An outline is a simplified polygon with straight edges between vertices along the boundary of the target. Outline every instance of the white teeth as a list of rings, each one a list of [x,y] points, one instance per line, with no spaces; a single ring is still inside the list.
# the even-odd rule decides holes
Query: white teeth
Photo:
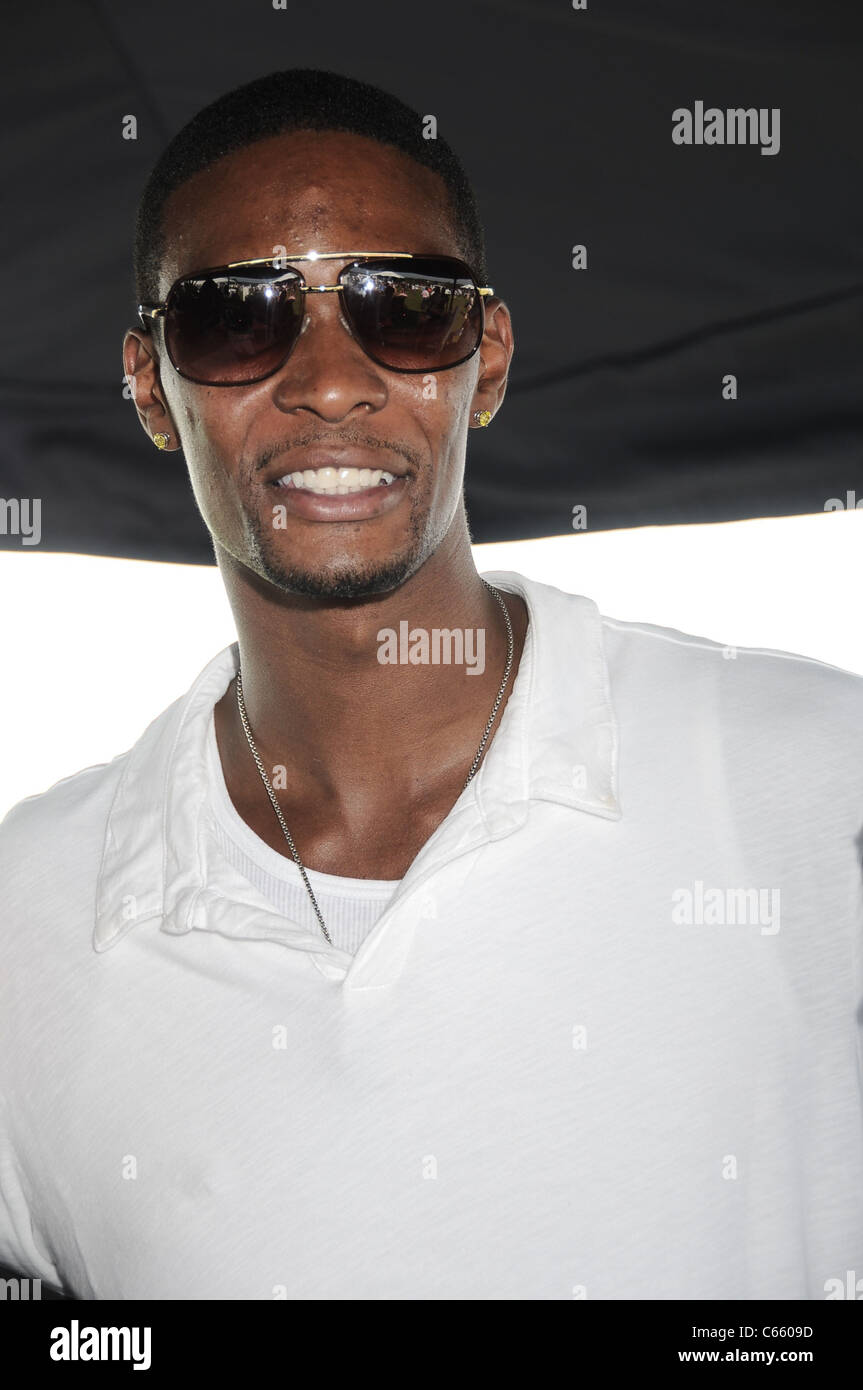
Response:
[[[296,471],[285,475],[277,481],[279,486],[291,486],[322,494],[345,495],[378,485],[391,485],[395,480],[395,475],[385,470],[347,467],[336,468],[327,466],[314,470]]]

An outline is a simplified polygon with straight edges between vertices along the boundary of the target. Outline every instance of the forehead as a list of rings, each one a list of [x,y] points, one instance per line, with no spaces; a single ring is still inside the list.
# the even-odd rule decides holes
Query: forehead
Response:
[[[399,150],[362,136],[338,132],[299,131],[262,140],[226,156],[185,182],[167,199],[163,220],[165,249],[160,275],[163,294],[178,276],[209,266],[270,255],[278,245],[290,252],[378,250],[458,255],[462,251],[454,239],[446,185],[441,177]]]

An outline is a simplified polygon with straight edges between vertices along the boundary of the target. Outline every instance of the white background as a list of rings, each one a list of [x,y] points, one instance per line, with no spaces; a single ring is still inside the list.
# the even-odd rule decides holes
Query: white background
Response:
[[[4,678],[0,690],[0,816],[20,798],[44,790],[60,778],[126,750],[161,710],[185,691],[208,660],[236,637],[218,569],[42,553],[24,548],[0,554],[0,592],[3,615]],[[863,510],[700,526],[651,527],[473,547],[478,570],[509,569],[594,599],[603,613],[614,618],[649,622],[734,645],[765,647],[808,655],[863,675],[863,628],[860,617],[863,571]]]

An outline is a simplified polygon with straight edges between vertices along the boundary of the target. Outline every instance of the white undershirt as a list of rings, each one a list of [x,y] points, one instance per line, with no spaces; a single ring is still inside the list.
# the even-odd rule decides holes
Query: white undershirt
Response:
[[[216,839],[222,852],[232,867],[244,875],[275,908],[286,916],[320,931],[310,899],[293,859],[279,853],[255,834],[238,813],[227,790],[216,739],[214,717],[210,714],[207,735],[207,753],[212,810],[216,823]],[[307,874],[334,946],[354,955],[384,911],[400,882],[335,876],[307,869]]]

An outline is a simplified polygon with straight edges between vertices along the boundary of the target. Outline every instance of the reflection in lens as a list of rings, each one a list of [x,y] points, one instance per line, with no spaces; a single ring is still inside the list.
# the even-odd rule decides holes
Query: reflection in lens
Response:
[[[363,347],[374,359],[397,370],[428,370],[457,365],[472,356],[482,337],[483,317],[481,298],[470,276],[436,258],[416,258],[409,268],[384,262],[347,269],[340,278],[346,314]]]
[[[234,384],[259,380],[273,372],[287,358],[303,323],[303,297],[296,272],[289,272],[274,279],[271,271],[268,278],[252,275],[218,275],[188,278],[179,282],[169,300],[165,331],[169,354],[177,370],[190,379],[209,384]]]

